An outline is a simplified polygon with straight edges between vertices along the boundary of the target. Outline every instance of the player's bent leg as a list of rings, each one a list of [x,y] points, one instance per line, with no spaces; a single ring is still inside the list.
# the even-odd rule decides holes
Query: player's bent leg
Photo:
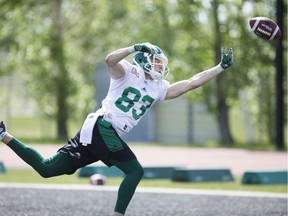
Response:
[[[75,172],[74,165],[71,157],[67,154],[59,152],[48,158],[44,158],[41,154],[34,149],[26,145],[20,141],[15,138],[11,138],[13,139],[9,142],[7,144],[18,156],[37,171],[42,177],[47,178],[55,176],[57,176],[65,174],[70,174]]]
[[[118,195],[116,204],[115,209],[115,213],[120,213],[124,215],[129,203],[131,200],[134,194],[136,188],[138,184],[143,176],[144,172],[143,168],[137,159],[132,159],[134,160],[124,161],[119,161],[111,160],[111,163],[117,167],[125,173],[126,175],[121,184],[118,191]]]

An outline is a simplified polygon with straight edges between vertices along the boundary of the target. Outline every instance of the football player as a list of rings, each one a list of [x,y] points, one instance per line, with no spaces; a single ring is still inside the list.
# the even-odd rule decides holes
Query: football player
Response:
[[[3,122],[0,123],[0,140],[6,144],[27,163],[33,167],[39,174],[45,178],[66,174],[73,174],[77,169],[100,160],[108,166],[116,166],[126,174],[118,190],[118,195],[114,211],[114,216],[124,215],[129,203],[132,198],[136,188],[143,175],[143,168],[132,151],[126,143],[121,139],[121,135],[127,133],[136,125],[151,106],[160,101],[174,99],[184,94],[189,91],[197,88],[218,75],[233,64],[233,52],[231,48],[227,54],[222,47],[221,54],[222,56],[221,61],[218,65],[195,75],[189,79],[176,82],[172,84],[165,80],[169,72],[168,63],[168,59],[160,48],[149,43],[143,43],[119,49],[107,55],[105,60],[110,78],[110,85],[108,93],[99,110],[88,115],[81,128],[75,137],[71,138],[66,145],[59,149],[57,153],[48,158],[44,158],[35,150],[25,144],[8,133]],[[129,63],[125,58],[132,53],[134,54],[133,58],[134,64]]]

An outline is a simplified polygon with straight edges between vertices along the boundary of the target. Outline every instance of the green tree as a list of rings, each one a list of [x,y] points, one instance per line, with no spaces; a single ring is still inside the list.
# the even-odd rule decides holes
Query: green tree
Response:
[[[56,76],[54,80],[55,82],[55,88],[56,105],[57,109],[56,113],[57,129],[57,134],[58,138],[64,138],[68,137],[67,124],[69,112],[68,98],[71,93],[71,82],[66,65],[66,59],[64,47],[64,30],[62,14],[62,0],[53,0],[49,2],[52,4],[51,11],[52,22],[51,29],[51,38],[49,46],[50,50],[50,57],[54,65],[55,63]]]
[[[276,146],[278,150],[282,150],[285,148],[284,141],[284,133],[285,121],[286,117],[284,113],[285,108],[284,89],[284,82],[285,78],[284,73],[284,55],[283,38],[280,38],[276,43],[276,55],[275,59],[276,71],[276,77],[275,81],[276,87],[276,105],[275,109],[276,113],[276,128],[275,126],[276,133],[275,131],[276,138],[275,140]],[[276,0],[276,15],[277,19],[276,20],[280,29],[284,30],[284,4],[283,0]]]
[[[231,145],[234,141],[231,134],[229,123],[230,123],[229,118],[229,106],[227,102],[228,96],[227,92],[225,87],[227,82],[226,75],[228,73],[222,73],[222,75],[216,77],[216,97],[217,103],[216,108],[217,106],[217,113],[216,111],[217,116],[219,132],[221,140],[221,143]],[[220,31],[220,25],[218,16],[219,4],[218,0],[213,0],[212,3],[212,10],[214,25],[214,44],[215,60],[215,64],[219,63],[221,60],[221,56],[219,51],[223,45],[222,42],[222,35]]]
[[[250,109],[249,111],[253,114],[254,122],[253,127],[259,132],[258,141],[263,142],[275,143],[275,136],[276,132],[275,127],[275,111],[276,107],[275,92],[275,66],[274,62],[275,56],[275,45],[278,41],[266,41],[256,36],[251,30],[248,24],[250,18],[260,16],[270,17],[271,19],[276,20],[275,2],[271,1],[254,1],[245,0],[230,2],[229,10],[223,11],[226,15],[225,26],[227,30],[225,35],[230,36],[224,38],[225,42],[231,44],[232,47],[236,47],[235,54],[235,63],[233,67],[233,74],[237,73],[237,78],[232,77],[228,80],[230,85],[233,84],[233,88],[229,89],[229,98],[236,98],[235,105],[239,105],[239,99],[237,99],[239,92],[244,91],[248,92],[249,98],[248,98]],[[230,92],[236,88],[238,92]],[[284,44],[286,40],[283,38]],[[287,68],[287,64],[283,66]],[[232,79],[235,79],[234,84]]]
[[[0,26],[1,24],[0,33],[0,54],[1,58],[0,69],[0,77],[7,74],[12,73],[15,68],[14,65],[15,61],[13,61],[12,55],[9,50],[14,50],[18,48],[17,42],[15,40],[16,31],[15,30],[15,22],[14,24],[6,25],[11,15],[10,11],[14,9],[14,8],[18,6],[19,2],[9,1],[5,0],[1,0],[0,3]]]
[[[26,82],[31,93],[36,99],[43,113],[52,118],[55,118],[57,125],[57,134],[58,138],[67,138],[67,126],[68,120],[74,118],[76,108],[81,107],[81,109],[76,113],[82,116],[82,112],[87,113],[87,109],[91,109],[92,105],[87,102],[87,98],[91,99],[93,92],[90,87],[82,87],[85,82],[82,78],[92,66],[88,67],[75,63],[75,59],[79,60],[79,53],[81,53],[83,44],[74,43],[75,39],[68,42],[69,37],[65,34],[71,25],[68,18],[64,16],[62,1],[51,1],[49,2],[32,0],[16,6],[10,11],[6,11],[6,15],[10,14],[5,26],[15,26],[14,31],[15,31],[14,38],[17,43],[17,49],[9,50],[14,57],[10,60],[15,63],[15,69]],[[79,89],[83,90],[84,94],[79,97]],[[74,57],[70,58],[74,50]]]

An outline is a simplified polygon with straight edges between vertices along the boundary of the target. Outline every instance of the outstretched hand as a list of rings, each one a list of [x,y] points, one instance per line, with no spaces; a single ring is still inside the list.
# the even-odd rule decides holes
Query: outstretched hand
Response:
[[[151,54],[154,54],[156,51],[154,47],[151,43],[147,42],[146,43],[136,44],[134,46],[135,51],[139,51]]]
[[[232,65],[234,61],[233,50],[234,49],[230,48],[228,53],[226,55],[225,48],[222,47],[221,50],[221,62],[220,64],[221,66],[224,70],[228,68]]]

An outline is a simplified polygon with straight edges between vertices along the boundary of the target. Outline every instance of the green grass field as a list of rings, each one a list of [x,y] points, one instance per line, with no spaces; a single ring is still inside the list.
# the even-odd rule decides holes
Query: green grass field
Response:
[[[168,179],[151,180],[143,179],[140,183],[139,187],[157,187],[180,188],[198,189],[221,190],[246,191],[268,192],[279,193],[287,193],[287,184],[273,185],[243,185],[240,178],[236,178],[236,180],[232,182],[191,183],[184,183],[174,182]],[[27,169],[22,170],[9,170],[5,173],[0,173],[0,182],[19,183],[29,183],[52,184],[78,184],[89,185],[89,178],[82,178],[78,177],[78,173],[71,175],[66,175],[58,177],[51,178],[45,179],[41,177],[33,170]],[[108,178],[106,185],[113,186],[118,186],[121,182],[122,178]]]

